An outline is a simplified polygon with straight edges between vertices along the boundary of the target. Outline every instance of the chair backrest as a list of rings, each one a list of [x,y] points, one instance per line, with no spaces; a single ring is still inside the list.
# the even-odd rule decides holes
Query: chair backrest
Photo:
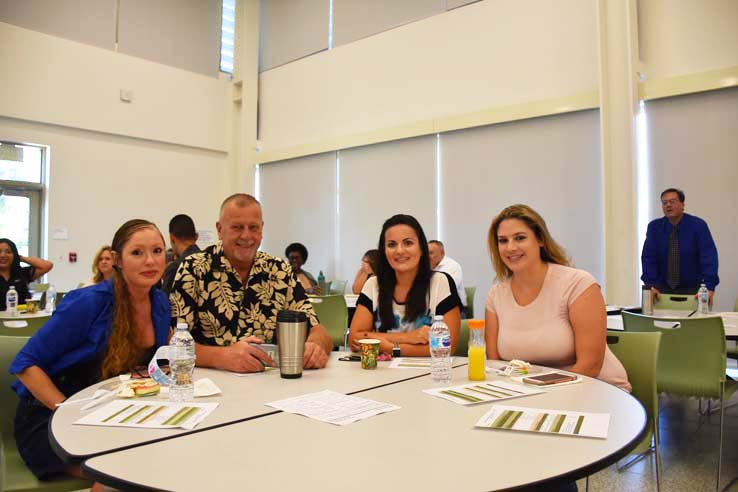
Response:
[[[659,353],[657,382],[659,391],[682,395],[709,398],[720,398],[721,386],[725,379],[726,363],[726,346],[723,322],[720,317],[668,318],[645,316],[624,311],[622,315],[625,332],[658,332],[662,334]]]
[[[334,347],[343,345],[346,332],[348,328],[348,311],[343,293],[339,295],[317,296],[311,296],[310,299],[314,309],[321,323],[327,330],[333,341]]]
[[[474,298],[476,289],[476,285],[472,287],[465,287],[466,301],[466,317],[470,319],[474,319]]]
[[[50,316],[37,317],[31,318],[19,318],[10,319],[6,318],[0,319],[0,336],[14,336],[29,337],[33,335],[49,320]],[[27,325],[23,327],[13,327],[13,325],[18,323],[24,323]]]
[[[457,356],[468,357],[468,346],[469,334],[468,321],[469,320],[465,319],[461,321],[459,337],[454,355]]]
[[[29,339],[29,337],[15,336],[0,336],[0,433],[4,436],[13,436],[13,422],[18,401],[17,396],[10,386],[15,382],[16,377],[8,373],[8,369],[17,354]]]
[[[39,293],[45,292],[47,291],[49,287],[49,283],[38,283],[34,285],[33,284],[32,288],[34,292]]]
[[[329,290],[328,294],[332,295],[335,294],[339,294],[343,295],[345,291],[347,282],[346,280],[332,280],[330,283]]]
[[[697,309],[698,301],[694,295],[684,294],[661,293],[658,299],[653,305],[654,309],[671,310],[682,310],[693,311]]]
[[[636,448],[630,454],[640,454],[650,447],[651,441],[651,435],[654,429],[654,425],[658,420],[657,365],[661,336],[661,332],[608,332],[607,341],[609,347],[625,368],[632,388],[632,395],[641,402],[647,413],[649,420],[649,431]]]

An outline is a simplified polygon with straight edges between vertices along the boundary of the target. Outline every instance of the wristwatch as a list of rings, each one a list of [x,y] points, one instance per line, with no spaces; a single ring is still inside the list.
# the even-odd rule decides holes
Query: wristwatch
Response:
[[[398,343],[394,343],[392,351],[392,356],[393,358],[400,357],[401,353],[400,344]]]

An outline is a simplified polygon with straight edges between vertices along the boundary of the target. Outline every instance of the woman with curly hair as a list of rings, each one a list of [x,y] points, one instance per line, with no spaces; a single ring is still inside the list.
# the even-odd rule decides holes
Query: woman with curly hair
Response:
[[[26,299],[31,297],[28,286],[29,283],[39,278],[48,272],[53,268],[53,263],[47,260],[28,256],[24,257],[20,255],[16,246],[12,240],[5,238],[0,238],[0,310],[6,310],[6,293],[12,285],[18,293],[18,297],[19,303],[24,303]],[[25,263],[30,266],[22,267],[20,263]]]

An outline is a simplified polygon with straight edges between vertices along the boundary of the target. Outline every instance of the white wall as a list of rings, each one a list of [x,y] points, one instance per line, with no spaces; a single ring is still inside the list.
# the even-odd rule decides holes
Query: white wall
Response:
[[[193,219],[198,229],[215,229],[219,204],[225,196],[226,155],[222,153],[65,128],[0,117],[0,139],[50,146],[49,162],[48,215],[48,258],[56,264],[48,277],[61,290],[69,290],[91,276],[91,262],[98,247],[111,242],[115,230],[127,220],[133,218],[144,218],[157,223],[168,244],[168,222],[173,215],[187,212]],[[68,231],[69,240],[51,240],[51,230],[62,227]],[[78,263],[72,264],[67,261],[69,251],[77,252]]]
[[[47,203],[48,258],[56,263],[48,279],[66,291],[89,277],[92,258],[98,247],[111,241],[114,231],[125,221],[132,218],[146,218],[158,224],[168,242],[167,226],[171,217],[179,212],[191,215],[199,229],[214,230],[219,204],[232,189],[232,165],[228,156],[230,92],[229,82],[7,24],[0,23],[0,66],[4,67],[0,104],[0,139],[49,146],[49,173]],[[51,230],[64,227],[68,232],[69,240],[51,240]],[[133,103],[123,103],[118,99],[121,87],[134,92]],[[78,263],[70,264],[67,260],[69,251],[77,252]]]
[[[486,0],[399,27],[265,72],[260,77],[260,136],[265,153],[343,136],[360,134],[450,115],[465,114],[489,108],[559,97],[597,89],[597,68],[596,3],[589,0]]]
[[[648,80],[654,80],[734,66],[738,65],[738,3],[734,0],[639,0],[639,35],[640,57],[643,64],[642,69]]]
[[[28,120],[222,151],[227,149],[226,121],[228,82],[149,61],[6,24],[0,22],[0,64],[3,68],[2,89],[0,93],[0,115]],[[119,98],[120,89],[133,90],[133,103],[122,103]]]

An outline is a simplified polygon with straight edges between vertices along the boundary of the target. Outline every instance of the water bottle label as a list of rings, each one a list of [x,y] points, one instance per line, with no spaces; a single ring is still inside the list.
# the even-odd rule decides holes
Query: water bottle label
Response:
[[[450,336],[436,336],[430,338],[430,345],[432,350],[443,348],[451,348],[451,340]]]
[[[174,350],[170,350],[170,346],[162,346],[157,349],[155,354],[149,363],[148,368],[149,376],[155,381],[161,385],[168,386],[172,384],[173,380],[162,371],[158,364],[157,359],[165,359],[169,360],[174,354]],[[177,347],[172,347],[173,349]]]

